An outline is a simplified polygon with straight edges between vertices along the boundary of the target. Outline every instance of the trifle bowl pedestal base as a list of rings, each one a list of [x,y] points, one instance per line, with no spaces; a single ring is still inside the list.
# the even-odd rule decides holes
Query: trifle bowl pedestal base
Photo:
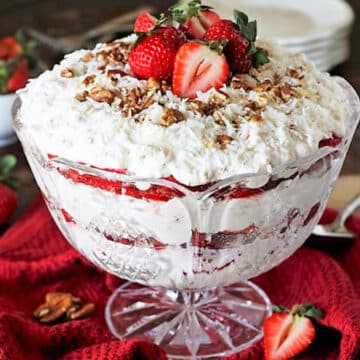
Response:
[[[177,291],[156,287],[146,287],[130,282],[125,283],[113,293],[108,302],[105,311],[106,322],[110,330],[117,338],[124,339],[136,337],[155,343],[164,349],[169,359],[212,359],[223,356],[227,356],[243,350],[261,340],[263,335],[262,330],[263,324],[266,318],[271,315],[271,304],[266,294],[252,282],[244,281],[229,286],[212,288],[199,291]]]

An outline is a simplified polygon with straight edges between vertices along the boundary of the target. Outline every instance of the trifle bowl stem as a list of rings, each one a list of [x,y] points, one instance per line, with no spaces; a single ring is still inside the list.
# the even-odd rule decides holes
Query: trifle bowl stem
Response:
[[[175,291],[159,287],[146,287],[130,282],[126,282],[113,293],[106,306],[105,313],[106,322],[113,335],[121,339],[136,337],[155,343],[164,349],[169,359],[210,359],[222,356],[227,356],[243,350],[257,342],[262,338],[262,327],[266,318],[271,315],[271,306],[270,301],[264,291],[250,281],[243,281],[229,286],[209,288],[204,290]]]

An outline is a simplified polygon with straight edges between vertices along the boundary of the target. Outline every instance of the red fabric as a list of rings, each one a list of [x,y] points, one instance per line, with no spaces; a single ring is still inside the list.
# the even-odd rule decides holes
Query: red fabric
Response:
[[[161,360],[166,358],[161,349],[154,345],[140,340],[122,341],[117,340],[110,334],[105,325],[103,312],[106,300],[120,281],[99,270],[71,248],[58,231],[42,201],[38,200],[17,223],[0,238],[0,360],[38,360],[47,359],[76,360],[80,359],[93,360]],[[360,238],[352,245],[326,251],[303,247],[281,265],[254,280],[268,293],[273,302],[287,306],[308,301],[312,301],[327,314],[321,322],[315,343],[297,359],[334,359],[347,360],[356,359],[360,346]],[[51,291],[68,291],[89,301],[96,303],[97,311],[91,318],[50,326],[41,325],[32,320],[32,310],[43,301],[45,293]],[[227,358],[232,360],[255,359],[263,359],[262,343],[257,345],[242,353]],[[360,235],[360,219],[352,219],[348,225]],[[334,218],[336,212],[327,210],[322,221],[327,222]]]

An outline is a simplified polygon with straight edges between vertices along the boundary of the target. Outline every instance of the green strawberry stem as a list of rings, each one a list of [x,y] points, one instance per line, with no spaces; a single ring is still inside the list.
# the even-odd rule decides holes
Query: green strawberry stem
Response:
[[[17,160],[15,156],[13,155],[6,155],[2,157],[0,157],[0,183],[3,183],[14,189],[18,188],[20,184],[20,179],[15,176],[11,174],[11,172],[16,165],[17,164]]]
[[[197,17],[201,11],[209,10],[213,8],[210,6],[203,5],[201,4],[201,0],[193,0],[188,3],[179,3],[169,8],[170,13],[172,14],[172,18],[177,22],[181,24],[182,24],[192,17]]]
[[[227,40],[212,40],[208,41],[202,40],[193,40],[193,42],[199,43],[207,46],[213,51],[214,51],[219,55],[221,55],[223,52],[224,47],[225,47],[228,42]]]
[[[247,55],[253,59],[253,67],[257,68],[262,65],[270,62],[270,60],[264,51],[264,50],[256,46],[257,30],[257,23],[255,20],[250,22],[248,16],[244,13],[238,10],[234,10],[234,14],[235,20],[239,28],[240,32],[249,42],[249,47]]]
[[[319,319],[323,317],[324,313],[320,310],[315,307],[311,302],[307,302],[301,305],[297,304],[293,306],[291,310],[287,308],[282,306],[274,305],[272,307],[274,312],[282,312],[289,313],[293,315],[297,315],[301,317],[306,317],[315,319]]]

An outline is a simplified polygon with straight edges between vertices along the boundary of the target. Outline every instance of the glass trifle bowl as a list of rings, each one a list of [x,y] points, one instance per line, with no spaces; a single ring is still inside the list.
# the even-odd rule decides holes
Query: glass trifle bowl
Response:
[[[18,114],[22,105],[19,98],[14,107],[14,126],[34,175],[53,218],[66,239],[89,260],[107,272],[127,280],[111,297],[106,307],[106,321],[112,333],[118,338],[141,337],[162,346],[171,359],[192,359],[228,355],[244,349],[262,338],[262,323],[271,313],[270,301],[261,289],[248,280],[271,269],[287,258],[303,244],[320,218],[341,168],[359,119],[360,108],[358,96],[345,80],[337,77],[337,82],[347,95],[352,114],[347,123],[346,136],[334,142],[323,143],[315,153],[288,164],[274,168],[271,173],[257,173],[234,176],[205,185],[192,187],[183,185],[171,178],[145,178],[110,169],[105,169],[46,154],[38,148],[36,139],[29,134],[26,124]]]

